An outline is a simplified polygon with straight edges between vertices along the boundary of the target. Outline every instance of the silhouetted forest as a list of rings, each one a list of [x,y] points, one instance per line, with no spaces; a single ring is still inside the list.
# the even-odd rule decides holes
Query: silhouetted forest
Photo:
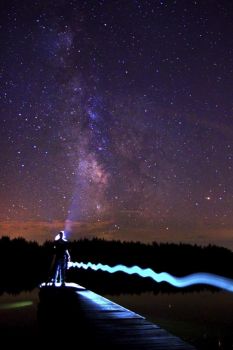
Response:
[[[181,276],[196,272],[209,272],[229,277],[233,277],[232,267],[233,265],[233,252],[223,247],[211,246],[201,247],[196,245],[163,243],[159,244],[155,243],[147,244],[135,242],[108,241],[101,239],[84,239],[69,242],[69,249],[72,261],[78,261],[108,264],[112,266],[118,264],[124,264],[128,266],[138,265],[143,268],[149,267],[153,269],[157,272],[165,271],[177,276]],[[34,288],[44,281],[48,280],[53,254],[53,242],[46,242],[42,245],[20,238],[12,239],[3,236],[0,240],[0,270],[1,276],[0,293],[5,291],[17,293],[22,290],[29,290]],[[89,288],[93,288],[99,291],[103,288],[107,288],[116,292],[122,290],[122,285],[128,293],[131,290],[140,291],[143,285],[143,290],[167,290],[172,288],[165,283],[159,285],[155,283],[150,279],[144,279],[142,284],[141,277],[135,276],[129,276],[120,272],[113,275],[104,272],[79,270],[74,268],[70,268],[67,273],[67,280],[74,281],[84,285]]]

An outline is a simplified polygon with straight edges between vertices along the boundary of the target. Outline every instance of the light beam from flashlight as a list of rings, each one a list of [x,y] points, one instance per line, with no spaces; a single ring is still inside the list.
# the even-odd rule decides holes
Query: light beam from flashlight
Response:
[[[68,268],[73,267],[87,269],[89,268],[95,270],[95,271],[100,270],[111,273],[119,272],[123,272],[129,274],[136,274],[144,278],[147,277],[151,278],[158,283],[162,282],[166,282],[176,287],[180,288],[187,287],[192,285],[201,284],[209,285],[232,292],[233,292],[233,280],[225,277],[209,273],[196,273],[192,274],[182,277],[177,277],[173,276],[166,272],[156,273],[152,269],[148,268],[143,269],[137,266],[128,267],[124,265],[117,265],[112,267],[108,265],[104,265],[100,263],[94,264],[90,262],[86,263],[80,262],[68,262]]]

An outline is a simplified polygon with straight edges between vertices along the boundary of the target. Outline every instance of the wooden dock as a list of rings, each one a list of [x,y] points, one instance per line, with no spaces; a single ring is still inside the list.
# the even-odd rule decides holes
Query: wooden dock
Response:
[[[42,337],[48,342],[48,339],[57,344],[64,341],[72,346],[76,344],[78,349],[88,349],[94,347],[104,349],[132,349],[139,350],[144,349],[159,350],[164,349],[175,350],[195,350],[194,347],[186,343],[179,338],[162,329],[158,326],[148,321],[142,316],[127,309],[99,295],[76,284],[71,283],[67,283],[65,287],[55,287],[42,285],[40,291],[40,302],[38,310],[39,330]]]

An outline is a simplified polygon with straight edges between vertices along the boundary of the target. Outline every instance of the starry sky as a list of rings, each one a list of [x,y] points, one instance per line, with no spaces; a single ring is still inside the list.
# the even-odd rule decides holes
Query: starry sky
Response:
[[[93,0],[87,1],[11,0],[1,2],[0,9],[0,85],[0,231],[1,235],[20,236],[41,242],[53,238],[54,233],[65,227],[70,232],[69,239],[95,236],[109,239],[206,244],[217,244],[233,249],[233,75],[233,2],[220,0],[144,0]]]

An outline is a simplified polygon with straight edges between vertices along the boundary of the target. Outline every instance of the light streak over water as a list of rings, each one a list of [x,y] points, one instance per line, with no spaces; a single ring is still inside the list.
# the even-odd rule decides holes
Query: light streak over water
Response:
[[[129,274],[136,274],[144,278],[147,277],[151,278],[158,283],[162,282],[166,282],[176,287],[181,288],[190,286],[198,284],[203,284],[216,287],[222,289],[233,292],[233,280],[225,277],[209,273],[196,273],[192,274],[182,277],[176,277],[166,272],[157,273],[151,269],[147,268],[143,269],[137,266],[128,267],[124,265],[117,265],[112,267],[108,265],[104,265],[100,263],[94,264],[90,262],[86,263],[80,262],[69,262],[68,268],[73,267],[87,269],[89,268],[95,270],[95,271],[100,270],[111,273],[119,272],[123,272]]]

